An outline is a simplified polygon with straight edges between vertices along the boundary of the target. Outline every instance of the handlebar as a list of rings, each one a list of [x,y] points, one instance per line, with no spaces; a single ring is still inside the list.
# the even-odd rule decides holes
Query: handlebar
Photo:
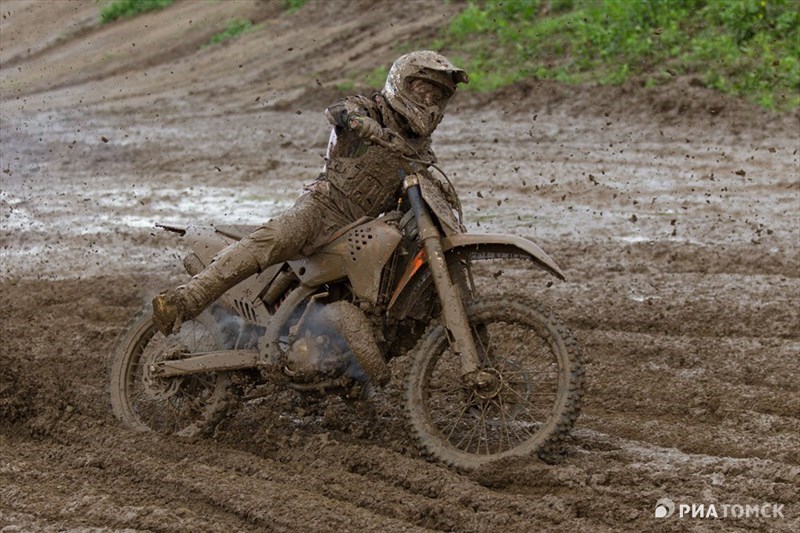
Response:
[[[432,161],[425,160],[400,134],[388,128],[384,128],[375,119],[357,114],[351,114],[347,120],[350,128],[358,134],[362,139],[383,147],[392,152],[397,154],[407,161],[434,168],[445,178],[455,198],[456,206],[459,216],[459,223],[461,223],[462,211],[460,200],[455,192],[455,188],[447,175]]]

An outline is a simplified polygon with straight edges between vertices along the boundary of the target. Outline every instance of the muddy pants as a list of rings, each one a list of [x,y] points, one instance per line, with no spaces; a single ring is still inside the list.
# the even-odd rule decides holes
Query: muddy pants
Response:
[[[258,272],[278,263],[308,255],[325,243],[335,231],[351,222],[315,192],[309,192],[300,197],[292,208],[275,217],[243,239],[220,252],[206,269],[195,276],[186,284],[176,289],[185,305],[186,319],[196,316],[231,287]]]

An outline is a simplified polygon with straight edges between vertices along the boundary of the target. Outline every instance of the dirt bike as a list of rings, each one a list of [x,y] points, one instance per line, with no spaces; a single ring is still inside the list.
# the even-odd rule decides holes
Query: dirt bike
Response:
[[[466,471],[504,458],[552,453],[580,415],[584,369],[584,352],[566,325],[550,310],[530,298],[505,293],[484,294],[481,287],[497,285],[498,271],[491,271],[493,261],[513,261],[524,276],[535,266],[562,280],[565,274],[549,256],[530,240],[508,235],[455,232],[441,188],[422,173],[406,177],[399,209],[343,228],[313,255],[272,266],[233,287],[198,317],[182,325],[179,333],[164,337],[153,325],[151,308],[145,307],[120,339],[111,361],[111,400],[114,414],[131,428],[191,436],[207,432],[221,420],[230,405],[232,378],[246,372],[255,385],[275,382],[307,393],[371,395],[391,378],[389,359],[407,355],[411,360],[404,391],[405,412],[410,428],[426,455]],[[250,227],[185,227],[160,226],[183,236],[192,249],[183,262],[190,276],[200,272],[220,250],[246,235]]]

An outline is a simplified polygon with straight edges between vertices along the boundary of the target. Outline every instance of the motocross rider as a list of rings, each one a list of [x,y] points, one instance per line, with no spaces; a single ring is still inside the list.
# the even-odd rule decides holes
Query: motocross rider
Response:
[[[415,51],[400,57],[393,63],[382,91],[368,97],[357,95],[344,98],[326,109],[325,114],[332,127],[323,171],[289,210],[275,217],[243,239],[220,252],[209,265],[186,284],[159,294],[153,301],[153,322],[165,336],[178,331],[182,322],[192,319],[234,285],[274,264],[308,255],[326,243],[335,232],[363,217],[375,217],[394,208],[405,177],[415,173],[428,173],[426,162],[434,162],[430,136],[443,118],[445,107],[459,83],[468,83],[468,74],[442,55],[432,51]]]

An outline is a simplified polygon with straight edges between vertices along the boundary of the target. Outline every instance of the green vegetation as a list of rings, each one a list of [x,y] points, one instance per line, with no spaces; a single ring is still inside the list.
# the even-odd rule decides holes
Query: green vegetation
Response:
[[[112,0],[100,8],[100,17],[102,23],[108,23],[122,17],[127,18],[133,17],[141,13],[166,7],[173,3],[175,0]]]
[[[292,12],[299,10],[308,0],[284,0],[284,4],[287,9]]]
[[[351,80],[344,80],[339,82],[335,85],[336,89],[341,92],[349,92],[353,90],[355,86],[355,82]]]
[[[389,69],[388,65],[381,65],[383,66],[376,67],[373,71],[368,73],[364,76],[363,80],[368,86],[377,88],[382,87],[385,83],[388,75]]]
[[[471,89],[491,90],[525,78],[554,79],[572,83],[591,82],[619,84],[632,77],[642,79],[650,86],[663,83],[674,76],[688,75],[717,90],[746,97],[766,107],[791,108],[800,105],[800,18],[797,0],[522,0],[482,1],[470,0],[467,6],[451,23],[440,39],[428,46],[446,51],[472,74]]]
[[[211,45],[219,43],[237,37],[242,34],[253,29],[254,27],[252,21],[248,19],[240,19],[230,19],[227,23],[226,28],[222,31],[211,36],[210,40],[208,44]]]

